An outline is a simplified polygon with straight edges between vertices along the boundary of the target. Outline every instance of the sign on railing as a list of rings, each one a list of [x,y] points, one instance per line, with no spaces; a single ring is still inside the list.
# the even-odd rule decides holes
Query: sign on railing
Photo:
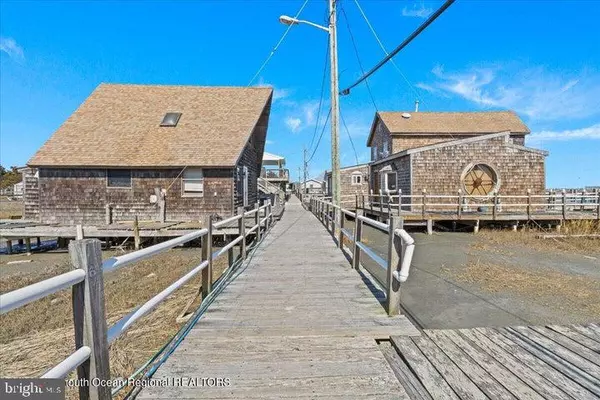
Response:
[[[212,267],[213,260],[227,253],[229,257],[229,269],[234,265],[233,250],[235,245],[240,245],[240,260],[246,259],[246,238],[253,233],[257,242],[269,231],[274,221],[272,210],[270,201],[261,206],[257,202],[255,208],[246,212],[240,207],[237,215],[215,223],[209,218],[208,227],[134,252],[102,261],[100,241],[96,239],[84,239],[73,241],[68,245],[74,270],[13,291],[0,296],[0,315],[67,288],[73,288],[73,318],[75,329],[76,351],[64,360],[46,372],[41,378],[64,378],[77,368],[78,379],[90,382],[95,378],[106,380],[110,379],[109,357],[108,353],[110,344],[137,321],[152,310],[197,274],[202,273],[202,293],[204,299],[212,290],[213,280]],[[198,238],[202,240],[200,264],[162,291],[108,328],[106,319],[104,293],[103,274],[161,253]],[[222,248],[212,252],[212,234],[214,230],[230,225],[237,222],[239,235]],[[81,385],[79,389],[79,398],[95,398],[105,400],[111,399],[111,388],[107,386]],[[246,217],[253,217],[255,225],[247,231],[245,225]]]
[[[340,250],[344,249],[344,237],[352,243],[351,258],[353,267],[358,270],[361,265],[361,254],[367,255],[380,267],[386,271],[386,282],[379,282],[384,286],[386,294],[386,308],[389,316],[400,314],[400,284],[406,281],[409,275],[415,244],[414,240],[403,228],[403,219],[392,215],[387,224],[365,217],[359,209],[353,212],[333,204],[329,198],[318,198],[314,197],[310,200],[310,209],[325,226],[330,233],[335,236]],[[387,260],[380,256],[372,249],[363,242],[363,223],[387,233],[388,237]],[[353,233],[345,228],[346,216],[354,219],[355,225]],[[374,276],[375,280],[379,280]]]

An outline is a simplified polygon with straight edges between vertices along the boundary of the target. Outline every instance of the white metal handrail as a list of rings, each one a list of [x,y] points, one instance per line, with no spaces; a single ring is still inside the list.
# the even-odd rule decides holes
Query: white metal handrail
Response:
[[[246,212],[238,208],[238,214],[221,221],[213,223],[211,218],[207,227],[155,245],[120,256],[112,257],[104,261],[101,260],[100,243],[97,239],[78,240],[70,244],[69,248],[75,268],[74,270],[10,292],[0,296],[0,315],[62,290],[73,287],[74,298],[72,302],[81,304],[76,314],[74,306],[74,320],[76,327],[76,343],[80,343],[74,352],[58,364],[44,373],[43,378],[64,378],[72,371],[90,359],[96,363],[95,368],[85,368],[83,378],[91,380],[92,378],[109,379],[110,375],[108,367],[108,345],[137,321],[155,308],[175,291],[202,271],[203,298],[212,289],[212,261],[226,253],[232,254],[234,245],[241,245],[241,259],[246,259],[246,237],[253,232],[260,240],[262,227],[268,232],[274,220],[271,201]],[[198,238],[203,238],[203,259],[200,264],[107,329],[104,312],[104,295],[90,292],[104,289],[102,274],[153,256]],[[241,233],[222,248],[214,252],[209,252],[212,245],[212,231],[237,221]],[[90,397],[110,399],[110,390],[89,385],[88,391],[94,391],[95,395]],[[245,230],[245,216],[256,214],[256,224],[249,230]],[[92,334],[94,343],[80,345],[85,339],[82,335],[84,331]],[[266,216],[260,220],[260,214]]]
[[[82,282],[86,276],[86,272],[80,269],[76,269],[62,274],[24,287],[7,293],[0,296],[0,315],[57,292],[64,289],[69,288],[76,284]]]
[[[360,215],[360,208],[354,213],[321,198],[310,198],[310,209],[323,223],[331,234],[337,237],[337,242],[340,249],[344,250],[344,238],[349,239],[353,245],[351,261],[355,269],[359,269],[361,253],[365,254],[386,271],[387,277],[386,282],[382,282],[373,274],[374,279],[384,286],[386,293],[386,307],[389,315],[399,314],[400,292],[400,283],[405,283],[409,275],[415,244],[414,239],[404,230],[400,228],[401,220],[391,215],[389,225]],[[384,231],[388,234],[388,255],[387,259],[380,256],[377,252],[361,241],[363,223]],[[355,223],[354,233],[344,228],[345,216],[354,217]],[[364,269],[371,274],[370,270]]]

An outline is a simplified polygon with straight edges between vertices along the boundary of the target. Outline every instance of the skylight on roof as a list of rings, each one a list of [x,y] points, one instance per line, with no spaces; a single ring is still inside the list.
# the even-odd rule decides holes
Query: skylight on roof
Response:
[[[175,127],[177,124],[182,114],[183,113],[169,112],[167,113],[166,113],[160,125],[162,127]]]

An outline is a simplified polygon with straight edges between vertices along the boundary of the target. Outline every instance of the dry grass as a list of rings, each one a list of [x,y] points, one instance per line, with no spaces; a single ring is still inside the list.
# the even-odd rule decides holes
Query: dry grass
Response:
[[[15,310],[0,317],[0,370],[3,376],[19,377],[37,376],[60,361],[73,351],[74,345],[70,291],[66,290]],[[106,309],[109,326],[179,278],[200,262],[200,249],[175,249],[163,254],[127,267],[105,276]],[[156,309],[138,322],[110,346],[111,377],[127,377],[143,364],[175,334],[182,324],[176,321],[188,302],[196,296],[200,287],[199,275],[177,291]],[[68,254],[64,264],[25,275],[12,275],[0,277],[2,292],[10,291],[69,270]],[[214,279],[218,278],[227,266],[227,257],[222,257],[213,264]]]
[[[600,280],[592,278],[588,276],[568,274],[555,271],[544,271],[532,270],[519,267],[483,263],[479,261],[470,262],[462,272],[452,272],[454,279],[471,284],[476,284],[486,291],[494,293],[513,293],[531,301],[554,308],[559,312],[566,312],[584,315],[600,315]]]
[[[587,238],[583,237],[571,238],[552,238],[544,239],[538,238],[539,235],[550,234],[557,234],[558,232],[546,230],[539,226],[535,228],[526,228],[515,232],[501,229],[497,230],[482,229],[478,235],[483,239],[485,239],[487,243],[479,242],[472,247],[476,249],[478,245],[481,250],[491,250],[487,244],[496,245],[519,245],[542,251],[578,252],[579,253],[597,255],[600,251],[600,240],[597,238]],[[563,227],[560,233],[570,235],[593,234],[600,234],[600,225],[596,221],[584,220],[579,221],[569,221]]]
[[[23,210],[23,201],[8,201],[5,197],[0,200],[0,219],[22,218]]]

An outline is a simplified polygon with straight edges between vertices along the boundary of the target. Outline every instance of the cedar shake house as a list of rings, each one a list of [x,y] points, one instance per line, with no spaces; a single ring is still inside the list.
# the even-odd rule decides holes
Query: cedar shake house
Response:
[[[25,173],[25,218],[45,223],[86,224],[105,224],[110,213],[112,220],[132,220],[136,215],[140,220],[203,221],[210,215],[225,217],[236,213],[237,207],[251,207],[258,199],[257,178],[260,173],[272,98],[272,88],[209,87],[101,84],[32,157]]]
[[[397,193],[399,188],[403,195],[427,193],[442,195],[454,195],[460,190],[467,195],[486,197],[496,192],[503,195],[525,195],[529,188],[533,194],[543,194],[545,190],[545,157],[549,154],[541,150],[525,147],[525,136],[531,132],[513,111],[494,112],[378,112],[374,119],[367,144],[371,149],[371,163],[370,184],[375,193]]]
[[[345,207],[354,207],[356,204],[356,195],[365,195],[369,194],[369,164],[359,164],[340,168],[340,177],[341,187],[340,191],[341,195],[341,204]],[[327,196],[332,196],[332,176],[331,171],[325,171],[326,193]]]

